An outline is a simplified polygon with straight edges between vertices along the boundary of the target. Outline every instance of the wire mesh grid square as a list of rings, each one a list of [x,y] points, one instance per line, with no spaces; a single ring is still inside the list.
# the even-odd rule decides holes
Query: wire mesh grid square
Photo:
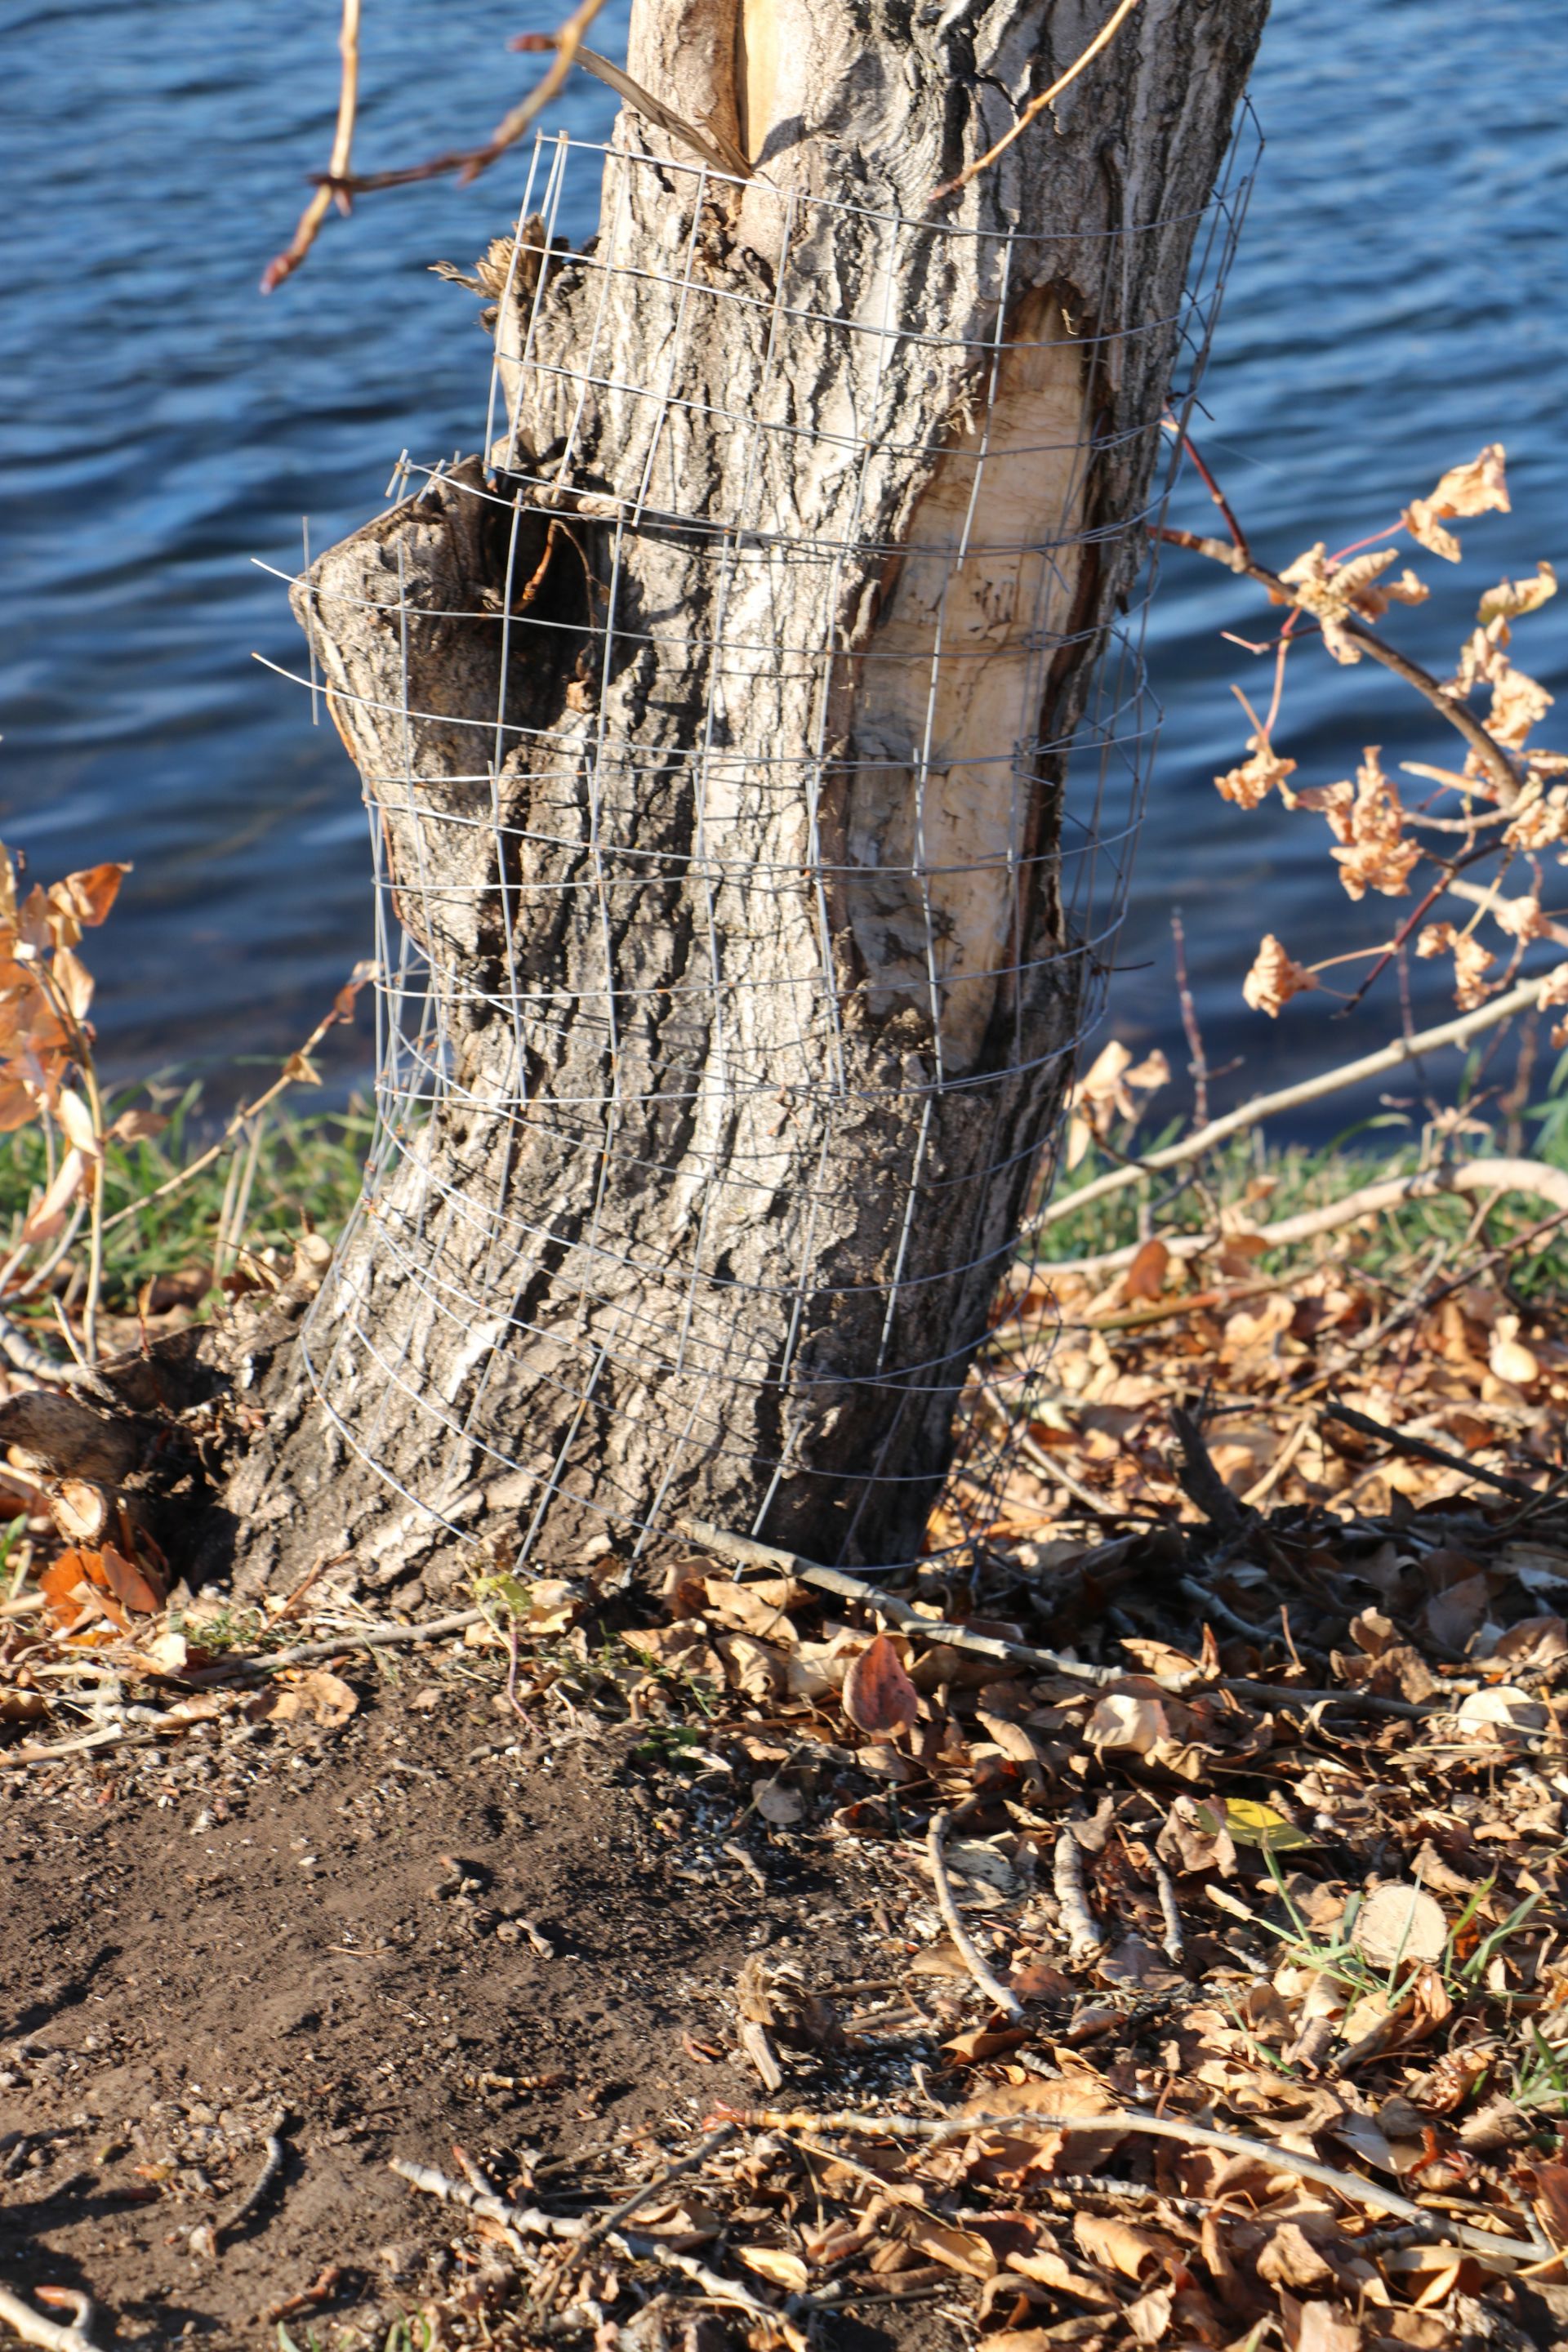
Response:
[[[1089,485],[1115,449],[1094,389],[1117,359],[1050,292],[1052,233],[980,234],[741,183],[627,147],[538,140],[515,236],[489,257],[495,348],[482,461],[418,467],[405,455],[395,478],[487,538],[495,579],[468,612],[427,610],[401,538],[369,600],[401,635],[397,697],[376,716],[386,755],[364,778],[377,878],[377,1131],[361,1202],[302,1338],[310,1383],[337,1435],[434,1528],[461,1537],[504,1504],[525,1563],[568,1498],[573,1528],[634,1555],[679,1528],[694,1475],[744,1498],[744,1532],[786,1541],[808,1527],[819,1556],[886,1565],[966,1551],[995,1528],[1050,1337],[1012,1282],[1019,1211],[1051,1183],[1063,1085],[1102,1007],[1154,738],[1142,654],[1151,572],[1144,554],[1171,468],[1156,464],[1138,510],[1097,523]],[[1201,223],[1183,315],[1138,328],[1178,341],[1177,418],[1194,398],[1256,162],[1256,136],[1238,141]],[[409,644],[461,621],[497,650],[494,709],[425,707]],[[766,263],[746,285],[705,265],[713,205],[752,206]],[[942,389],[935,431],[909,424],[921,373]],[[956,280],[983,289],[988,324],[952,315]],[[1124,609],[1109,627],[1084,583],[1110,576]],[[872,1270],[845,1273],[873,1196]],[[833,1496],[826,1520],[792,1507],[804,1490]]]

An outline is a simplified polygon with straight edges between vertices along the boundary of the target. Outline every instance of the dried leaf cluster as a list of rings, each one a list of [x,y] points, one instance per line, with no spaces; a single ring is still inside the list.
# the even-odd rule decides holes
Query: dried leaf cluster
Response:
[[[1386,945],[1299,964],[1275,935],[1266,935],[1242,990],[1248,1004],[1273,1016],[1337,963],[1376,959],[1357,997],[1412,938],[1419,958],[1453,957],[1456,1003],[1471,1010],[1514,983],[1528,946],[1540,940],[1568,946],[1568,931],[1542,908],[1544,852],[1568,842],[1568,755],[1531,742],[1554,698],[1512,659],[1512,625],[1556,594],[1556,572],[1542,560],[1533,578],[1502,581],[1482,593],[1452,675],[1439,681],[1383,643],[1374,628],[1393,605],[1424,603],[1431,591],[1407,566],[1393,579],[1398,548],[1376,543],[1404,532],[1433,556],[1458,564],[1464,551],[1450,522],[1510,509],[1503,449],[1498,443],[1445,474],[1429,497],[1412,500],[1394,527],[1334,554],[1321,541],[1274,573],[1257,562],[1238,530],[1231,543],[1166,532],[1258,582],[1289,616],[1272,642],[1251,648],[1273,661],[1273,696],[1262,718],[1237,688],[1252,724],[1245,761],[1215,777],[1222,797],[1250,811],[1277,790],[1285,804],[1327,819],[1331,856],[1348,898],[1406,898],[1420,886],[1419,904]],[[1406,761],[1404,772],[1435,789],[1409,807],[1381,764],[1378,747],[1367,747],[1353,780],[1299,785],[1299,765],[1277,742],[1289,652],[1309,634],[1301,622],[1313,622],[1327,651],[1342,666],[1381,657],[1468,741],[1462,767]],[[1424,919],[1456,887],[1469,908],[1456,919]],[[1542,1003],[1568,1003],[1568,966],[1557,966]],[[1507,944],[1489,947],[1481,930],[1489,922]],[[1459,878],[1479,868],[1489,869],[1484,887]],[[1522,867],[1524,887],[1503,893],[1514,867]],[[1554,1032],[1554,1043],[1568,1044],[1568,1023]],[[1471,708],[1484,690],[1485,713]]]

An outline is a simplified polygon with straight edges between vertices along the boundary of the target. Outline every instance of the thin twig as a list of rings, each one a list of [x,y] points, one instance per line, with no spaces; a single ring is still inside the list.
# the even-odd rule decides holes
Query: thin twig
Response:
[[[1353,1222],[1382,1213],[1409,1202],[1447,1194],[1525,1192],[1559,1202],[1559,1209],[1515,1244],[1501,1246],[1492,1256],[1502,1256],[1568,1219],[1568,1172],[1537,1160],[1498,1159],[1461,1162],[1377,1181],[1324,1206],[1264,1225],[1161,1236],[1172,1257],[1184,1262],[1198,1258],[1226,1242],[1258,1240],[1271,1251],[1293,1246]],[[1040,1262],[1042,1273],[1100,1276],[1131,1265],[1142,1244],[1134,1243],[1080,1259]],[[1205,1293],[1171,1302],[1170,1315],[1237,1302],[1282,1286],[1288,1276],[1267,1285],[1225,1294]],[[1377,1340],[1416,1312],[1475,1278],[1472,1268],[1422,1301],[1404,1301],[1394,1318],[1377,1328]],[[1016,1334],[1003,1328],[992,1338],[991,1346],[1005,1349],[1039,1341],[1040,1329],[1027,1327]],[[1131,1318],[1109,1318],[1089,1323],[1052,1325],[1049,1329],[1136,1328]],[[1138,1310],[1149,1322],[1168,1319],[1159,1309]]]
[[[681,1519],[679,1529],[718,1558],[782,1574],[869,1609],[900,1627],[922,1638],[982,1655],[1029,1664],[1100,1688],[1122,1679],[1120,1670],[1094,1666],[1055,1652],[973,1633],[961,1625],[926,1618],[909,1604],[862,1580],[752,1538],[735,1536],[702,1521]]]
[[[1251,549],[1247,534],[1228,502],[1219,484],[1190,435],[1178,425],[1168,411],[1166,422],[1175,433],[1188,459],[1194,467],[1224,520],[1230,535],[1235,553],[1245,562],[1251,561]],[[1266,738],[1270,735],[1279,713],[1279,681],[1277,670],[1275,695],[1269,713],[1260,730]],[[1284,625],[1288,630],[1296,615],[1292,614]]]
[[[1269,1467],[1255,1484],[1244,1491],[1240,1498],[1244,1508],[1256,1509],[1268,1498],[1293,1465],[1311,1431],[1312,1424],[1310,1413],[1303,1413],[1298,1420]]]
[[[1184,929],[1180,908],[1172,911],[1171,921],[1179,1008],[1189,1052],[1188,1072],[1194,1082],[1194,1118],[1201,1127],[1208,1122],[1208,1071],[1203,1039],[1186,962]]]
[[[1228,1537],[1241,1534],[1247,1524],[1247,1514],[1220,1475],[1210,1455],[1198,1420],[1181,1407],[1171,1410],[1170,1422],[1180,1450],[1180,1461],[1174,1465],[1176,1478],[1186,1495],[1209,1523]]]
[[[600,2242],[673,2181],[700,2168],[710,2157],[735,2137],[738,2126],[727,2123],[710,2134],[689,2156],[665,2168],[654,2179],[650,2180],[586,2230],[574,2251],[580,2254]]]
[[[1440,680],[1380,636],[1374,629],[1348,611],[1338,616],[1338,625],[1360,648],[1414,688],[1465,740],[1490,777],[1505,806],[1517,800],[1521,780],[1508,754],[1464,702],[1446,692]],[[1266,588],[1278,601],[1310,614],[1295,587],[1253,558],[1246,549],[1208,536],[1170,527],[1159,527],[1154,535],[1163,541],[1198,552]]]
[[[399,2158],[390,2158],[388,2168],[413,2187],[447,2203],[459,2205],[510,2231],[570,2240],[578,2239],[586,2226],[577,2218],[550,2216],[536,2209],[516,2207],[491,2192],[452,2178],[434,2168]]]
[[[1194,1578],[1183,1577],[1178,1580],[1178,1588],[1185,1597],[1194,1601],[1211,1622],[1239,1637],[1256,1644],[1261,1644],[1278,1637],[1278,1628],[1269,1625],[1250,1622]]]
[[[86,2294],[71,2288],[46,2287],[36,2291],[41,2298],[74,2310],[74,2318],[68,2324],[53,2322],[37,2314],[29,2304],[6,2288],[0,2286],[0,2317],[26,2344],[47,2347],[49,2352],[98,2352],[90,2333],[96,2307]]]
[[[990,2001],[1016,2021],[1022,2020],[1026,2012],[1018,1996],[998,1979],[981,1957],[959,1913],[951,1886],[942,1849],[945,1836],[955,1817],[952,1811],[944,1809],[932,1815],[927,1832],[927,1853],[939,1908],[952,1941],[971,1976]]]
[[[1069,1957],[1076,1960],[1091,1958],[1105,1949],[1108,1939],[1090,1908],[1084,1882],[1082,1850],[1069,1825],[1062,1828],[1058,1835],[1053,1855],[1053,1885],[1063,1925],[1068,1933]]]
[[[780,2311],[745,2287],[717,2273],[690,2254],[679,2252],[656,2236],[616,2231],[608,2242],[631,2257],[668,2264],[693,2281],[712,2302],[738,2309],[781,2336],[793,2352],[810,2352],[810,2342],[805,2333]],[[805,2297],[791,2298],[797,2307],[819,2308]]]
[[[353,1019],[353,999],[361,986],[374,975],[374,967],[358,965],[329,1011],[300,1048],[290,1055],[279,1076],[257,1098],[235,1110],[218,1140],[150,1192],[138,1198],[105,1222],[105,1234],[187,1184],[226,1150],[251,1120],[294,1084],[316,1082],[309,1067],[309,1055],[333,1025]]]
[[[102,1384],[93,1365],[54,1359],[33,1344],[10,1318],[0,1313],[0,1351],[16,1369],[45,1384],[85,1383],[100,1395],[103,1391]]]
[[[1163,1948],[1173,1964],[1179,1967],[1184,1963],[1184,1933],[1174,1880],[1167,1865],[1155,1849],[1150,1848],[1150,1870],[1154,1879],[1163,1926]]]
[[[486,144],[476,148],[443,152],[421,164],[357,176],[334,165],[319,184],[318,197],[352,199],[353,195],[412,184],[456,173],[460,185],[469,184],[511,147],[563,89],[586,31],[605,4],[605,0],[584,0],[548,43],[557,53],[543,79],[520,105],[508,112]]]
[[[486,1621],[486,1612],[476,1608],[407,1625],[349,1629],[334,1640],[299,1645],[287,1650],[238,1662],[253,1672],[270,1672],[285,1666],[329,1658],[357,1647],[376,1648],[439,1639]]]
[[[727,2279],[654,2236],[614,2228],[605,2232],[606,2242],[629,2258],[649,2260],[669,2265],[693,2280],[711,2300],[741,2309],[783,2336],[793,2352],[809,2352],[807,2338],[784,2314],[736,2282]],[[538,2210],[514,2207],[430,2167],[394,2158],[388,2168],[416,2189],[467,2209],[510,2230],[574,2242],[579,2245],[587,2238],[589,2226],[583,2219],[550,2216]]]
[[[1089,1665],[1059,1654],[971,1632],[967,1627],[925,1618],[908,1604],[841,1570],[824,1568],[795,1554],[689,1519],[677,1521],[679,1530],[719,1558],[783,1574],[854,1601],[883,1616],[908,1633],[975,1654],[1026,1664],[1102,1689],[1126,1680],[1126,1670]],[[1193,1700],[1211,1692],[1224,1692],[1268,1706],[1331,1704],[1370,1712],[1385,1712],[1414,1719],[1433,1711],[1434,1703],[1407,1702],[1360,1690],[1298,1687],[1233,1677],[1206,1681],[1195,1670],[1177,1675],[1143,1677],[1171,1694]]]
[[[1028,103],[1009,131],[985,153],[963,169],[954,178],[933,190],[931,201],[935,203],[957,192],[996,162],[1030,123],[1068,87],[1108,44],[1137,4],[1137,0],[1121,0],[1096,37],[1072,64],[1048,89]]]
[[[1121,1522],[1123,1515],[1119,1504],[1110,1496],[1097,1496],[1072,1475],[1037,1442],[1026,1428],[1016,1428],[1014,1439],[1022,1456],[1038,1472],[1042,1479],[1057,1486],[1094,1517]]]
[[[282,2135],[288,2111],[280,2109],[274,2118],[266,2138],[264,2161],[251,2189],[228,2212],[211,2225],[210,2237],[214,2254],[221,2249],[222,2241],[235,2231],[257,2210],[282,2172],[288,2149]]]
[[[966,2116],[940,2121],[847,2111],[823,2116],[793,2110],[738,2109],[726,2105],[715,2110],[711,2121],[731,2121],[748,2128],[784,2132],[848,2133],[888,2138],[911,2137],[931,2143],[995,2130],[1012,2135],[1027,2128],[1059,2130],[1081,2136],[1109,2132],[1133,2132],[1247,2157],[1335,2191],[1348,2202],[1424,2224],[1435,2218],[1429,2210],[1378,2184],[1327,2166],[1279,2145],[1209,2127],[1184,2118],[1118,2107],[1089,2115],[1030,2109],[1005,2115]],[[1476,2251],[1532,2263],[1540,2259],[1539,2249],[1528,2242],[1495,2235],[1478,2227],[1449,2221],[1457,2237]]]
[[[304,208],[289,246],[268,264],[261,280],[261,291],[271,292],[300,267],[312,246],[336,194],[345,212],[351,201],[341,186],[349,173],[357,106],[361,0],[343,0],[339,42],[341,63],[340,98],[327,183],[317,187]]]
[[[1474,1036],[1536,1003],[1547,983],[1547,975],[1523,983],[1488,1003],[1408,1038],[1402,1037],[1366,1055],[1250,1100],[1176,1142],[1113,1168],[1076,1191],[1058,1194],[1026,1222],[1025,1231],[1035,1234],[1090,1203],[1135,1183],[1146,1176],[1200,1159],[1221,1143],[1278,1114],[1389,1072],[1447,1046],[1465,1045]],[[1539,1164],[1497,1162],[1496,1167]],[[1565,1183],[1562,1171],[1555,1171],[1559,1185]],[[1542,1197],[1557,1197],[1549,1188]]]
[[[1331,1399],[1322,1408],[1323,1417],[1343,1423],[1362,1433],[1380,1439],[1395,1452],[1458,1471],[1467,1478],[1493,1486],[1519,1500],[1535,1504],[1542,1499],[1542,1491],[1515,1477],[1488,1468],[1450,1449],[1413,1435],[1409,1435]]]

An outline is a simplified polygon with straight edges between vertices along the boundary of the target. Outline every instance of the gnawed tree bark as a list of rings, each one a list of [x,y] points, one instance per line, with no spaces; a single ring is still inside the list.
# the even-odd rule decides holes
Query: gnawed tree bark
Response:
[[[623,116],[621,143],[671,161],[607,167],[597,252],[512,255],[495,326],[510,426],[502,440],[320,559],[300,604],[341,729],[377,808],[396,912],[428,963],[429,1110],[405,1129],[311,1319],[308,1361],[263,1388],[274,1417],[232,1482],[242,1589],[349,1549],[372,1582],[419,1574],[450,1526],[561,1559],[690,1512],[831,1562],[912,1556],[948,1461],[954,1403],[1064,1086],[1084,971],[1057,887],[1062,757],[1095,657],[1135,569],[1188,259],[1268,0],[1144,0],[1107,54],[963,196],[931,206],[931,190],[999,135],[1097,30],[1100,0],[972,0],[912,13],[894,0],[638,0],[629,70],[689,122],[720,124],[767,174],[742,188],[705,184],[665,136]]]

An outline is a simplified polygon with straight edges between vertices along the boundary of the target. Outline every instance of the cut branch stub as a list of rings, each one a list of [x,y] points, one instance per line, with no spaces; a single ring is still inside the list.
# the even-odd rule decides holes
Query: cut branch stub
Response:
[[[146,1461],[159,1435],[157,1425],[101,1412],[76,1398],[40,1389],[15,1395],[0,1402],[0,1446],[16,1446],[35,1463],[56,1475],[114,1486]]]

